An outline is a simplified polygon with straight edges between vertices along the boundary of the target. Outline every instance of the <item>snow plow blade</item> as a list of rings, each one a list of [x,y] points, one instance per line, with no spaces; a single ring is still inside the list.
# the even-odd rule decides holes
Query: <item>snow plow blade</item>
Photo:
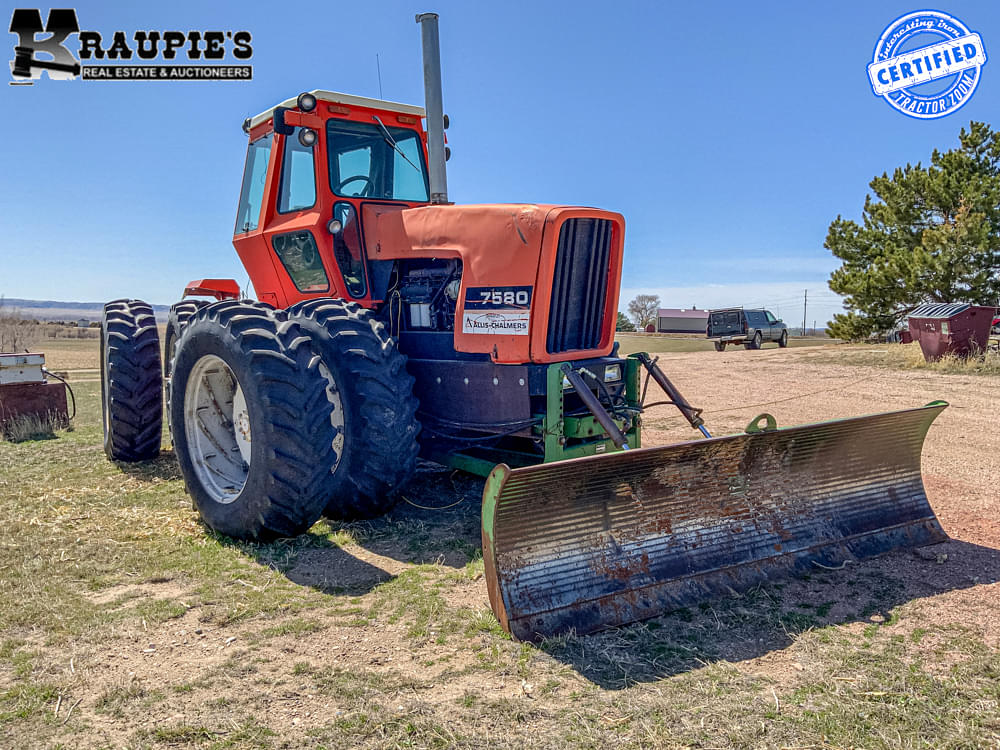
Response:
[[[516,469],[501,464],[489,475],[483,497],[483,556],[491,606],[503,628],[518,639],[535,641],[565,632],[584,634],[648,618],[718,595],[732,594],[766,579],[807,572],[904,548],[926,545],[948,539],[927,501],[920,473],[921,448],[930,425],[948,404],[939,401],[914,409],[588,457]]]

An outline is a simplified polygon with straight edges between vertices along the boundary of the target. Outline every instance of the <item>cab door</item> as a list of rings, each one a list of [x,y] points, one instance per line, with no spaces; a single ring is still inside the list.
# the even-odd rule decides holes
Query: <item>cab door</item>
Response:
[[[339,291],[323,260],[324,250],[329,238],[321,206],[317,176],[318,139],[310,145],[300,137],[305,128],[295,127],[290,135],[276,135],[277,172],[274,177],[274,188],[264,237],[273,254],[284,298],[281,302],[286,306],[310,297],[325,296],[339,296]]]

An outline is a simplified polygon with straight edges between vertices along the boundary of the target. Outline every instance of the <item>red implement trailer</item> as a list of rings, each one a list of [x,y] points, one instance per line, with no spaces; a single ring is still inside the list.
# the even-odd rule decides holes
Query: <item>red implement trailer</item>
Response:
[[[0,355],[0,433],[8,432],[16,421],[31,418],[64,427],[69,421],[66,392],[67,386],[62,382],[49,381],[44,366],[44,353],[6,353]]]

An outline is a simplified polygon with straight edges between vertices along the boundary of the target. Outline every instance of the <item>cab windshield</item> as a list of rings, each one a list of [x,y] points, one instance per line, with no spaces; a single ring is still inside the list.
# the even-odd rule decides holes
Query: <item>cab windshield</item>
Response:
[[[327,123],[327,144],[331,189],[336,196],[423,202],[428,201],[428,190],[423,151],[417,131],[409,129],[389,126],[375,120],[370,124],[330,119]]]

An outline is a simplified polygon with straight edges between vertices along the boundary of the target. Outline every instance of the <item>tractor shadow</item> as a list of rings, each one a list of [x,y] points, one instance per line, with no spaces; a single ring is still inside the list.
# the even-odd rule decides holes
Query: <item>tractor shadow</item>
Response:
[[[915,629],[912,612],[900,615],[896,607],[952,591],[1000,581],[1000,550],[951,539],[933,546],[889,554],[875,559],[851,562],[838,571],[820,570],[806,577],[777,580],[758,586],[738,596],[712,600],[641,623],[586,636],[553,637],[542,642],[539,648],[603,689],[620,690],[637,683],[650,682],[722,662],[739,662],[777,653],[793,645],[799,635],[811,629],[855,623],[861,626],[859,633],[870,633],[881,627],[897,627],[894,633],[906,634]],[[795,656],[786,657],[792,669]]]
[[[379,586],[395,578],[395,574],[359,558],[339,546],[325,534],[310,531],[297,537],[280,539],[270,543],[257,543],[240,541],[214,532],[206,527],[206,533],[214,537],[220,545],[233,548],[262,565],[278,572],[294,583],[333,597],[346,597],[363,596]]]
[[[421,461],[416,474],[397,505],[388,514],[371,520],[348,522],[324,520],[305,534],[264,544],[238,541],[205,529],[222,545],[234,548],[258,563],[279,572],[291,581],[331,596],[361,596],[394,579],[405,565],[436,564],[459,569],[481,556],[480,509],[483,480]],[[146,477],[168,470],[158,464],[161,460],[134,465],[133,470]],[[370,561],[357,554],[359,548],[372,557],[387,558],[386,562]]]
[[[341,532],[348,534],[362,547],[370,552],[406,564],[436,564],[459,569],[481,556],[481,502],[484,479],[420,460],[415,476],[403,492],[396,506],[388,514],[371,520],[351,522],[328,521],[335,534]]]
[[[157,457],[150,460],[135,462],[114,461],[113,463],[124,473],[141,481],[159,481],[184,480],[174,453],[171,449],[162,449]]]

